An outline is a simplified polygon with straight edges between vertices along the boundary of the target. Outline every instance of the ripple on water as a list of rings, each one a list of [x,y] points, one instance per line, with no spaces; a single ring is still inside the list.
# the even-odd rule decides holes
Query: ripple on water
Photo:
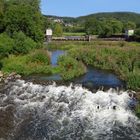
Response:
[[[140,123],[138,119],[128,107],[128,103],[130,102],[130,98],[128,95],[128,93],[123,91],[117,92],[111,90],[105,91],[107,92],[99,91],[93,93],[84,88],[80,86],[75,86],[71,85],[67,87],[65,86],[58,86],[55,84],[49,85],[47,86],[37,85],[30,82],[26,83],[25,81],[21,80],[17,80],[16,82],[10,83],[1,95],[0,102],[0,115],[4,119],[0,119],[0,133],[0,137],[6,138],[8,140],[60,140],[82,140],[100,140],[104,139],[109,140],[115,139],[116,140],[125,139],[138,140],[140,136]]]

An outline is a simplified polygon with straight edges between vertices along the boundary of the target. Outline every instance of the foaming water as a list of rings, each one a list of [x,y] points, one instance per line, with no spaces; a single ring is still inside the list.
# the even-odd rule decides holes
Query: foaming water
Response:
[[[127,140],[139,140],[140,136],[140,122],[134,114],[129,108],[130,97],[129,97],[127,92],[121,91],[117,92],[112,90],[111,89],[105,92],[101,91],[97,91],[95,94],[85,89],[80,86],[75,86],[71,85],[67,87],[65,86],[57,86],[55,83],[51,85],[45,86],[40,85],[36,85],[30,82],[26,83],[25,81],[21,80],[16,81],[8,84],[0,95],[0,113],[4,113],[3,118],[6,117],[1,121],[7,121],[2,123],[2,129],[0,127],[0,133],[3,130],[8,129],[2,137],[0,134],[0,138],[6,138],[6,140],[104,140]]]

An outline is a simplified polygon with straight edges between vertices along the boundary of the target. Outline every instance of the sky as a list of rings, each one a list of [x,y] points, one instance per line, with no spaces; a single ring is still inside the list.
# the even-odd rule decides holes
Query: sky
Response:
[[[95,13],[104,12],[111,12],[122,11],[126,11],[140,13],[140,0],[41,0],[41,10],[44,15],[53,15],[60,16],[75,17],[82,16]]]

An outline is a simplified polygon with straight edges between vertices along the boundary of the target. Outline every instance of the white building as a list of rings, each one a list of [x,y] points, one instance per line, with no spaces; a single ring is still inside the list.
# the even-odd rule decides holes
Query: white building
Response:
[[[47,42],[51,42],[52,40],[52,36],[53,32],[52,29],[48,28],[50,29],[46,29],[46,40]]]
[[[132,29],[128,29],[130,30],[126,30],[125,33],[125,34],[127,37],[135,35],[134,34],[134,30]]]

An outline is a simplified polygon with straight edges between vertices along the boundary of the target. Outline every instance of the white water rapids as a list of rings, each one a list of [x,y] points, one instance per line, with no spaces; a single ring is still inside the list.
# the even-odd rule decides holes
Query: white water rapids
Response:
[[[118,92],[111,90],[105,92],[101,91],[97,91],[95,94],[86,89],[80,86],[75,86],[71,85],[67,87],[65,86],[57,86],[56,84],[45,86],[47,85],[40,85],[34,84],[30,82],[26,83],[25,81],[21,80],[16,80],[18,81],[8,84],[0,95],[0,113],[4,113],[3,118],[0,123],[0,131],[6,130],[5,135],[1,135],[0,138],[5,138],[5,140],[104,140],[140,140],[140,121],[129,108],[128,106],[130,99],[127,92],[121,91]],[[8,120],[9,122],[3,122]],[[6,123],[6,127],[4,124]]]

